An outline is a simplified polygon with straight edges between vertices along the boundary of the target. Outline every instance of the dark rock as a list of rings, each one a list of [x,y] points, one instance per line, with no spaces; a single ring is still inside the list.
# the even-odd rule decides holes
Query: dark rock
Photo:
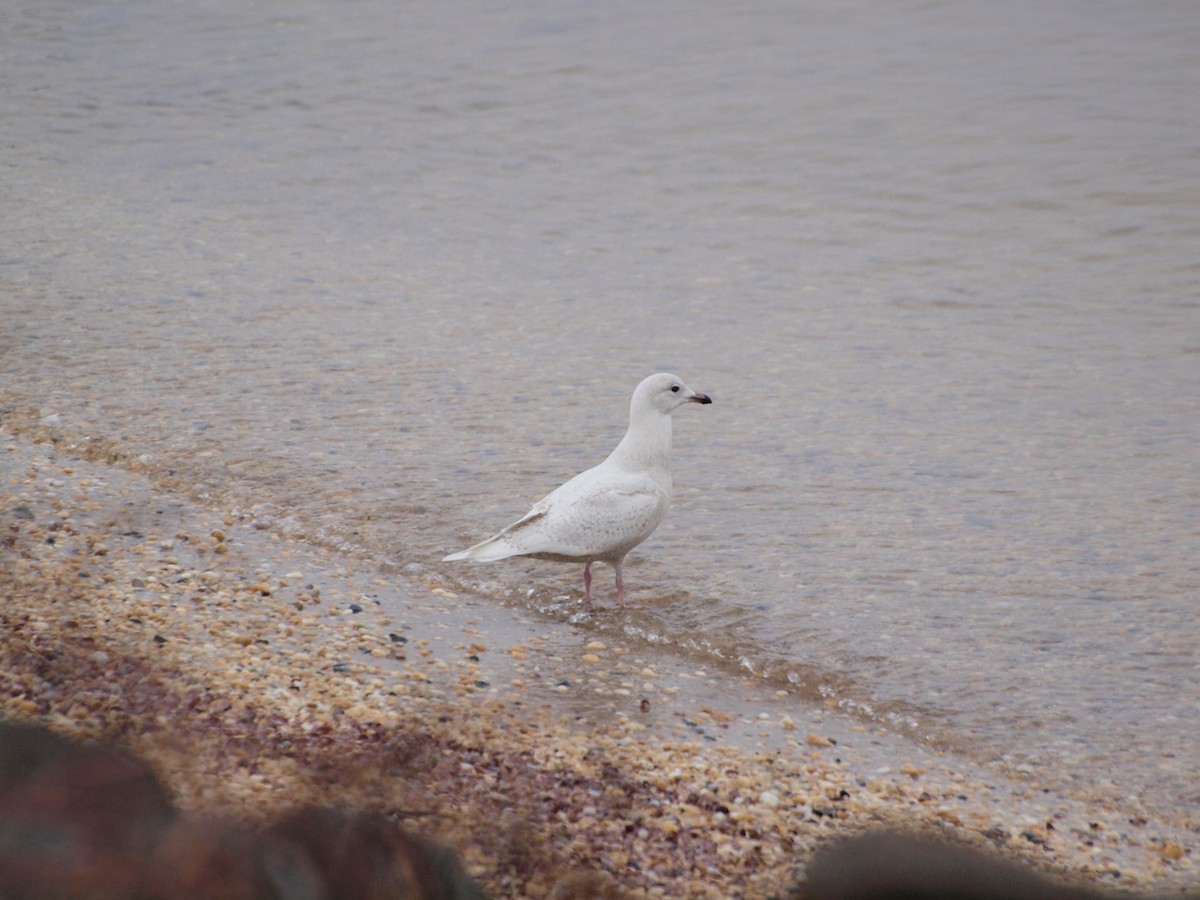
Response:
[[[152,900],[332,900],[312,862],[303,850],[282,842],[271,840],[241,827],[221,822],[183,819],[169,830],[148,863],[140,897]]]
[[[399,900],[482,900],[482,893],[448,847],[403,830],[381,815],[306,808],[258,831],[243,825],[178,816],[149,767],[122,751],[104,746],[76,744],[40,729],[0,722],[0,896],[3,900],[137,897],[141,900]]]
[[[806,882],[799,886],[799,894],[807,900],[890,900],[1010,900],[1017,897],[1027,900],[1095,900],[1106,895],[1067,885],[1042,876],[1031,870],[968,847],[895,833],[878,833],[858,838],[817,854],[809,868]]]
[[[0,896],[132,896],[138,888],[144,863],[176,816],[165,792],[148,767],[122,751],[108,747],[78,745],[40,729],[0,722],[0,873]]]
[[[345,813],[325,808],[307,808],[288,816],[269,829],[268,836],[304,851],[321,877],[329,897],[368,900],[400,898],[407,900],[482,900],[483,894],[462,868],[454,853],[438,843],[406,831],[378,814]]]

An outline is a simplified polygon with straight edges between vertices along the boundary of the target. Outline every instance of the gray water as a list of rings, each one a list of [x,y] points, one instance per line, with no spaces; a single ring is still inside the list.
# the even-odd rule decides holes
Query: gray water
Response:
[[[0,10],[0,203],[0,398],[8,411],[31,410],[78,441],[103,441],[178,488],[331,547],[367,552],[400,579],[410,567],[490,598],[778,684],[870,723],[1072,786],[1197,815],[1200,752],[1200,11],[1187,2],[742,3],[625,3],[147,2],[52,4],[17,0]],[[676,417],[675,505],[664,526],[626,561],[632,610],[618,613],[608,571],[597,578],[599,609],[582,613],[577,567],[516,560],[480,568],[437,562],[520,515],[547,490],[603,457],[622,435],[631,388],[654,370],[674,371],[716,400]]]

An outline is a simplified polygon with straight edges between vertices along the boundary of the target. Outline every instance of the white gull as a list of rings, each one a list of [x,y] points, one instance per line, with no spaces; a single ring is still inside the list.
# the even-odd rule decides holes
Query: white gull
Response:
[[[525,516],[487,539],[467,549],[444,557],[444,561],[469,560],[485,562],[516,556],[584,564],[584,600],[591,604],[591,563],[601,561],[614,567],[620,607],[626,607],[622,565],[626,554],[652,534],[669,510],[672,490],[670,463],[673,412],[688,403],[711,404],[711,397],[694,391],[675,375],[662,373],[649,376],[636,387],[631,399],[629,426],[621,442],[602,463],[575,476],[535,504]]]

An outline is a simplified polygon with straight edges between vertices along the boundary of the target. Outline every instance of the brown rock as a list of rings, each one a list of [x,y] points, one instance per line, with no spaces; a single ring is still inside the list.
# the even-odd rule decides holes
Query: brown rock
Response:
[[[864,836],[818,854],[810,865],[807,880],[800,890],[805,900],[899,900],[1010,900],[1017,897],[1027,900],[1097,900],[1104,895],[1050,880],[1030,870],[974,849],[907,835],[883,832]]]
[[[140,896],[146,900],[275,900],[284,896],[290,900],[331,900],[322,879],[304,850],[283,842],[270,840],[233,824],[183,819],[168,831],[148,865]]]
[[[109,747],[77,745],[41,729],[0,722],[0,897],[129,895],[138,887],[146,860],[176,816],[166,794],[149,768],[124,752]]]
[[[345,813],[325,808],[306,808],[286,817],[268,830],[268,836],[305,851],[327,887],[328,897],[367,900],[482,900],[483,894],[464,871],[454,853],[440,844],[404,830],[382,816],[364,813]]]

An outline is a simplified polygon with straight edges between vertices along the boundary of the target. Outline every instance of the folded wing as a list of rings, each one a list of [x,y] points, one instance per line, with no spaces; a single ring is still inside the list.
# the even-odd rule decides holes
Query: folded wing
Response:
[[[487,561],[522,555],[578,560],[607,559],[622,556],[652,533],[664,516],[669,505],[669,494],[645,474],[607,471],[600,472],[598,467],[580,474],[535,504],[526,515],[483,542],[445,558],[449,560],[465,559]]]

